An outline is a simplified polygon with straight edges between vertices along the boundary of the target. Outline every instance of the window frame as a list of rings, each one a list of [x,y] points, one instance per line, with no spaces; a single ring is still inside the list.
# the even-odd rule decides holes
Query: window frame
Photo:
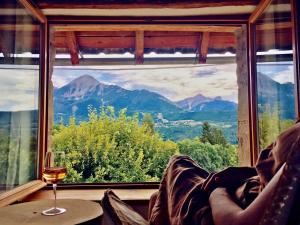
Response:
[[[138,17],[134,18],[126,17],[122,17],[117,19],[113,17],[86,17],[62,16],[57,17],[48,17],[48,46],[50,46],[50,34],[53,27],[63,25],[77,25],[81,26],[88,25],[86,26],[93,25],[125,25],[137,24],[143,26],[144,25],[156,25],[156,26],[168,24],[172,24],[181,26],[192,25],[241,25],[239,26],[247,25],[247,19],[238,17],[238,18],[225,17],[225,20],[221,15],[213,19],[210,17],[205,18],[199,17],[175,17],[167,19],[163,17],[151,17],[151,19],[148,17]],[[147,189],[155,187],[159,187],[159,182],[138,182],[126,183],[122,182],[118,183],[112,182],[113,183],[107,182],[109,183],[87,183],[65,184],[59,184],[63,188],[79,186],[82,189],[89,189],[91,186],[101,188],[122,188],[135,189],[139,188],[143,189]],[[52,77],[49,73],[53,70],[48,63],[47,78],[50,83],[49,77]],[[49,53],[49,58],[53,57]],[[49,132],[49,126],[47,130]],[[51,52],[50,48],[48,51]],[[47,150],[47,147],[44,149]],[[47,86],[49,87],[49,83]]]
[[[249,93],[250,103],[249,107],[250,115],[250,137],[251,159],[251,164],[254,165],[258,158],[259,152],[259,137],[258,126],[257,91],[257,72],[256,65],[257,61],[256,56],[256,22],[259,18],[268,8],[274,0],[262,0],[254,11],[249,18],[248,23],[248,44],[249,66]],[[296,117],[299,118],[300,116],[300,78],[299,74],[300,70],[299,61],[299,53],[300,49],[299,45],[299,12],[300,4],[295,0],[291,0],[291,8],[292,36],[293,60],[295,80],[295,109]]]
[[[39,80],[39,88],[38,119],[38,125],[37,162],[37,180],[33,180],[27,183],[0,194],[0,207],[8,205],[14,202],[22,199],[26,196],[37,191],[46,186],[46,183],[42,181],[40,172],[42,163],[43,153],[45,149],[43,147],[45,138],[41,138],[44,134],[44,109],[45,105],[44,100],[46,97],[44,94],[44,89],[46,85],[44,77],[46,73],[47,63],[47,56],[46,52],[47,50],[46,43],[47,33],[45,32],[47,29],[48,23],[47,19],[43,13],[28,0],[17,0],[21,4],[28,13],[30,15],[36,19],[40,26],[40,45]]]

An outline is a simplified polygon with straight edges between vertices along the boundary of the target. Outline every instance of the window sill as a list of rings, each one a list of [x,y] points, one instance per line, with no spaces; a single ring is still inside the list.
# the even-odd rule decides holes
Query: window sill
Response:
[[[27,196],[41,189],[46,186],[46,183],[40,180],[35,180],[30,182],[3,193],[3,194],[0,195],[0,207],[6,206],[15,202],[23,199]]]
[[[103,198],[104,194],[104,193],[107,189],[102,188],[94,189],[63,189],[63,187],[59,187],[58,190],[57,195],[59,199],[81,199],[86,200],[99,201]],[[120,198],[121,200],[128,201],[148,201],[153,193],[159,189],[154,188],[152,189],[117,189],[111,188]],[[28,196],[23,200],[26,201],[32,201],[46,199],[54,199],[54,195],[52,190],[47,190],[43,189],[36,192]]]

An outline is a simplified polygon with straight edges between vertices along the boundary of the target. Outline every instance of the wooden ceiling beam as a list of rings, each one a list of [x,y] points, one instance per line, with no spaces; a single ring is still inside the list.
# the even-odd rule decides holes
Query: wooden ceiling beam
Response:
[[[34,5],[32,3],[30,0],[19,0],[19,1],[29,12],[31,14],[40,22],[42,23],[46,23],[47,22],[47,18],[46,17],[40,9]]]
[[[199,32],[198,35],[183,36],[177,35],[179,36],[146,36],[144,32],[144,48],[196,48],[196,46],[199,41]],[[101,37],[95,36],[87,37],[79,36],[76,32],[77,41],[78,45],[82,48],[134,48],[135,44],[135,37]],[[213,47],[217,49],[230,48],[236,48],[236,40],[234,35],[230,33],[210,33],[210,42]],[[58,48],[67,48],[65,41],[65,36],[55,36],[55,46]]]
[[[143,64],[144,58],[144,32],[142,31],[138,31],[136,32],[135,43],[135,60],[136,64]]]
[[[240,26],[222,26],[202,25],[184,24],[180,25],[170,24],[148,25],[135,24],[123,25],[114,25],[108,24],[104,25],[98,24],[92,24],[88,25],[86,24],[84,25],[58,25],[54,26],[55,31],[60,32],[69,32],[86,31],[84,32],[93,31],[120,31],[118,32],[127,31],[174,31],[197,32],[227,32],[232,33],[236,31]]]
[[[198,60],[199,58],[199,63],[201,64],[205,64],[207,59],[208,49],[210,41],[210,34],[209,32],[205,32],[203,33],[202,34],[200,40],[198,51],[199,56]]]
[[[84,0],[77,0],[75,4],[73,0],[63,0],[65,1],[57,0],[35,0],[39,7],[43,9],[48,8],[79,8],[90,9],[88,8],[97,9],[124,9],[147,8],[197,8],[212,7],[233,6],[256,5],[258,4],[259,0],[222,0],[224,1],[216,0],[184,0],[186,1],[178,0],[168,0],[164,1],[158,0],[142,0],[127,2],[123,0],[106,0],[102,1]]]
[[[272,2],[272,0],[261,0],[255,9],[250,16],[248,22],[251,23],[255,23],[255,22],[259,17],[260,16],[262,15],[265,10]]]
[[[76,65],[79,64],[79,58],[78,54],[79,54],[77,41],[76,38],[75,32],[66,32],[66,37],[65,41],[66,45],[68,48],[70,52],[71,59],[72,65]]]

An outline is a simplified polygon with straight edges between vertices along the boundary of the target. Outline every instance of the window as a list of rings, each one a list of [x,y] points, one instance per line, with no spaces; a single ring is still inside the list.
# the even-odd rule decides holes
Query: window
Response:
[[[267,147],[275,138],[282,131],[293,124],[296,116],[295,107],[295,79],[293,61],[292,34],[291,5],[288,1],[283,2],[275,0],[271,4],[257,21],[256,24],[257,71],[257,96],[258,110],[259,144],[260,148]]]
[[[17,1],[12,1],[7,5],[1,2],[1,8],[7,9],[6,15],[0,15],[0,28],[6,32],[1,31],[0,36],[0,89],[1,91],[0,102],[0,193],[26,183],[37,178],[37,162],[38,148],[37,143],[39,122],[38,121],[39,91],[39,25]]]
[[[159,181],[170,157],[175,154],[186,154],[193,158],[209,171],[217,171],[231,165],[237,165],[237,131],[238,89],[235,58],[236,42],[235,33],[211,32],[207,58],[203,59],[206,63],[198,63],[200,59],[197,44],[199,45],[199,32],[144,32],[144,51],[143,58],[144,64],[140,64],[136,61],[134,44],[135,32],[103,32],[99,31],[87,32],[62,32],[62,25],[59,29],[54,26],[55,35],[52,40],[55,57],[52,56],[54,69],[51,80],[53,84],[53,108],[49,108],[53,120],[50,149],[66,152],[68,175],[64,182],[68,183],[89,182],[140,182]],[[68,38],[73,39],[73,46],[68,45]],[[219,43],[218,47],[213,46],[215,41]]]

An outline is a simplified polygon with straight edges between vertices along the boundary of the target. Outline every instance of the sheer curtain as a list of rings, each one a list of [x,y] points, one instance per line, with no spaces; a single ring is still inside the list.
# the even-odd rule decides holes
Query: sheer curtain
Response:
[[[31,117],[30,112],[15,112],[11,114],[11,123],[9,139],[8,159],[6,182],[7,190],[17,185],[26,183],[32,179],[31,162],[31,155],[30,144],[32,136],[31,123]]]

